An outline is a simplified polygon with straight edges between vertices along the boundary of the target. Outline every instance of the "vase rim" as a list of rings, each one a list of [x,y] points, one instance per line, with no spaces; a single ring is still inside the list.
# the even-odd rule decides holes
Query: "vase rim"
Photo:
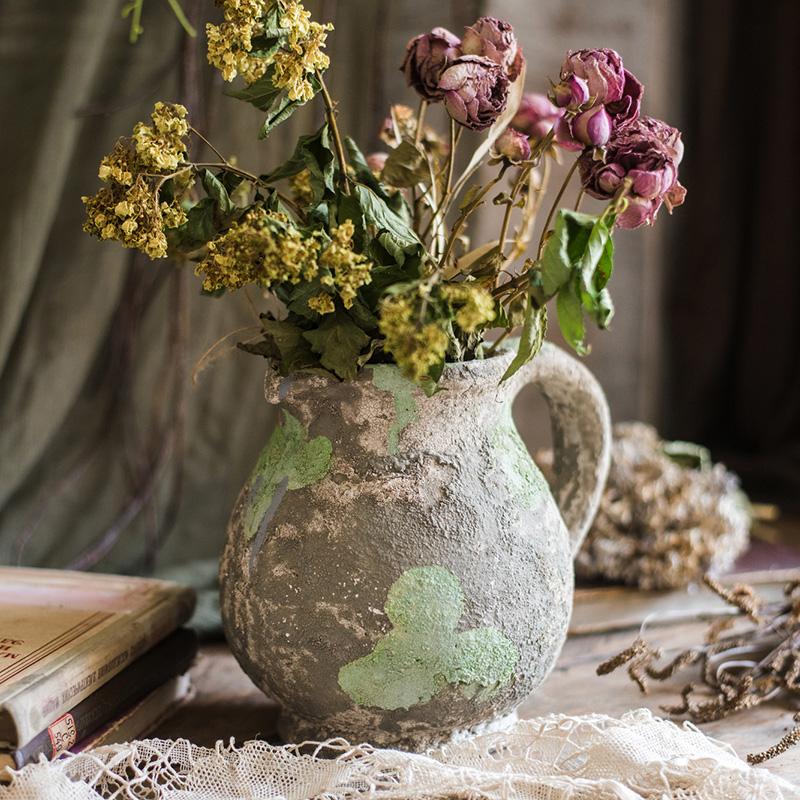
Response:
[[[500,349],[489,357],[456,362],[446,362],[438,386],[443,389],[460,389],[484,387],[499,384],[514,354],[514,349],[507,346]],[[294,389],[321,389],[334,386],[360,388],[374,384],[373,368],[390,369],[399,375],[399,366],[393,364],[367,364],[362,367],[354,380],[340,381],[332,375],[321,372],[305,371],[298,371],[282,377],[271,367],[267,368],[266,381],[266,396],[273,402],[277,402],[285,396],[290,386]],[[423,391],[421,387],[417,386],[419,392]]]

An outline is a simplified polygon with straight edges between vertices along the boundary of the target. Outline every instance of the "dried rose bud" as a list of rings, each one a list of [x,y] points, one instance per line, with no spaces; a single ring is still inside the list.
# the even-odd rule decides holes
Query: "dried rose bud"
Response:
[[[497,139],[494,146],[494,150],[496,154],[502,156],[512,163],[518,163],[528,160],[531,155],[531,149],[529,141],[526,135],[509,127]]]
[[[461,45],[463,54],[482,56],[488,58],[503,67],[510,81],[514,81],[520,73],[524,59],[512,27],[508,22],[493,17],[485,16],[478,19],[473,25],[466,28]]]
[[[605,145],[610,138],[612,126],[611,118],[603,105],[598,105],[577,115],[570,123],[573,138],[589,147],[597,147]]]
[[[378,174],[382,171],[389,154],[381,151],[369,154],[366,158],[366,161],[369,168],[373,173]]]
[[[595,161],[590,150],[580,156],[578,164],[583,185],[588,195],[601,199],[611,199],[626,178],[631,181],[627,207],[617,220],[617,225],[624,228],[636,228],[643,224],[653,224],[661,204],[666,205],[669,211],[683,203],[686,191],[678,180],[678,166],[682,158],[683,148],[679,131],[660,120],[644,116],[616,130],[607,144],[605,161]]]
[[[550,132],[557,121],[564,114],[563,110],[555,106],[545,95],[537,93],[524,93],[517,112],[510,123],[513,128],[523,133],[535,141],[540,141]]]
[[[440,76],[449,63],[461,55],[459,38],[444,28],[438,26],[429,33],[422,34],[409,41],[401,69],[404,73],[408,85],[413,87],[422,97],[431,102],[441,101],[443,93],[438,85]]]
[[[439,82],[439,88],[444,91],[444,104],[450,116],[460,124],[472,130],[480,131],[490,127],[507,106],[509,81],[502,67],[490,59],[481,56],[465,55],[453,61],[443,73]]]
[[[562,108],[569,106],[579,107],[583,105],[589,100],[590,94],[586,80],[573,74],[566,77],[552,88],[552,97],[556,105]]]

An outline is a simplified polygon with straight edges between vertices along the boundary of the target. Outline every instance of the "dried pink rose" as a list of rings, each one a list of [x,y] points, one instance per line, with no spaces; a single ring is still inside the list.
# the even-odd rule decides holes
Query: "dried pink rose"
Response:
[[[453,61],[442,74],[438,86],[444,93],[444,105],[450,116],[460,124],[472,130],[480,131],[490,127],[507,106],[509,81],[502,67],[486,57],[470,55],[464,55]]]
[[[464,55],[479,56],[490,59],[503,68],[510,81],[514,81],[521,71],[524,60],[521,49],[514,34],[514,29],[510,23],[496,17],[481,17],[478,21],[464,30],[464,37],[461,42],[461,49]]]
[[[592,106],[603,104],[611,118],[613,128],[634,120],[639,116],[644,87],[641,82],[625,68],[619,54],[612,49],[600,48],[568,52],[561,69],[561,82],[553,87],[553,98],[558,105],[577,108],[590,101]],[[584,97],[582,82],[586,85],[588,96]]]
[[[505,129],[495,142],[494,147],[494,151],[496,155],[502,156],[512,163],[518,163],[528,160],[531,155],[531,148],[527,135],[510,127]]]
[[[594,98],[594,103],[609,103],[622,99],[625,82],[624,66],[620,55],[614,50],[607,48],[585,49],[568,52],[562,65],[561,74],[562,81],[574,75],[587,81],[589,95]]]
[[[443,93],[438,85],[440,76],[449,63],[461,55],[460,39],[444,28],[436,27],[431,32],[420,35],[410,40],[406,47],[406,54],[401,68],[404,73],[408,85],[413,87],[422,97],[431,102],[441,101]]]
[[[524,93],[517,112],[510,123],[513,128],[523,133],[534,141],[541,141],[553,128],[556,123],[563,115],[563,110],[554,105],[544,94],[534,93]]]
[[[522,52],[510,23],[494,17],[485,16],[478,19],[473,25],[466,28],[462,41],[462,52],[466,55],[474,55],[486,57],[503,67],[509,80],[513,82],[520,73],[524,60]]]
[[[623,228],[635,228],[645,224],[653,224],[662,202],[670,211],[683,203],[686,191],[678,180],[678,166],[683,156],[683,146],[680,132],[662,121],[651,117],[644,116],[614,131],[607,145],[605,161],[595,161],[589,149],[581,155],[578,164],[583,185],[588,195],[601,199],[611,199],[627,177],[632,181],[626,210],[618,217],[616,225]]]

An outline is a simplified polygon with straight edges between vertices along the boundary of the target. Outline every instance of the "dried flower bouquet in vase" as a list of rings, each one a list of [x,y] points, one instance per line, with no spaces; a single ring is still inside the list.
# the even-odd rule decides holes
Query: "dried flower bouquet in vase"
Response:
[[[418,109],[394,104],[379,132],[386,150],[366,155],[341,128],[324,76],[329,64],[324,48],[331,26],[313,21],[300,3],[287,0],[222,0],[223,22],[208,25],[209,60],[229,82],[241,76],[245,84],[229,93],[262,111],[262,138],[305,103],[320,98],[326,117],[320,129],[300,137],[289,160],[264,171],[232,164],[190,124],[183,106],[158,103],[149,124],[142,123],[102,161],[99,194],[87,199],[87,232],[160,257],[193,262],[204,292],[215,296],[251,286],[273,300],[243,348],[268,359],[266,395],[283,412],[232,512],[220,573],[223,622],[231,648],[252,680],[284,705],[283,732],[291,740],[326,735],[417,748],[447,739],[454,731],[505,717],[545,678],[561,648],[572,607],[572,560],[595,512],[608,468],[611,436],[607,402],[592,375],[566,352],[544,343],[547,303],[554,298],[563,337],[579,353],[585,353],[586,319],[607,327],[613,311],[607,286],[613,267],[613,230],[651,224],[663,204],[670,209],[684,201],[677,173],[683,150],[678,130],[640,114],[643,88],[612,49],[570,51],[547,94],[524,94],[525,60],[510,23],[484,16],[458,36],[440,27],[411,39],[401,65],[408,83],[419,95]],[[550,404],[556,446],[552,492],[526,451],[511,418],[511,403],[524,382],[537,384]],[[468,241],[477,210],[491,202],[503,210],[494,239]],[[585,214],[561,205],[576,170],[582,193],[606,201],[600,214]],[[545,202],[551,164],[563,153],[574,159],[552,202]],[[206,162],[189,159],[189,137],[199,137],[216,156]],[[504,340],[518,327],[522,333],[513,348]],[[537,214],[547,208],[535,242]]]
[[[366,156],[340,128],[324,76],[330,62],[324,48],[331,25],[314,22],[300,3],[287,0],[222,0],[223,22],[207,25],[208,57],[227,82],[242,77],[245,86],[228,93],[265,112],[259,136],[265,137],[300,106],[320,97],[328,115],[320,130],[300,137],[290,160],[267,171],[246,171],[228,162],[189,121],[179,104],[157,103],[150,124],[140,123],[103,161],[98,173],[104,185],[94,197],[86,197],[86,232],[140,250],[150,257],[193,261],[204,291],[213,296],[249,286],[273,294],[286,308],[280,318],[264,314],[261,339],[245,348],[275,360],[284,374],[308,368],[323,369],[348,381],[366,364],[396,363],[407,377],[433,391],[446,362],[482,358],[486,353],[485,333],[499,328],[504,336],[522,325],[518,354],[507,376],[535,355],[544,335],[547,302],[555,298],[559,322],[566,340],[580,353],[585,351],[585,316],[604,328],[614,313],[607,287],[613,264],[613,229],[652,224],[662,204],[670,210],[683,201],[684,190],[677,178],[683,148],[679,131],[640,112],[643,88],[612,49],[570,51],[549,94],[524,94],[525,60],[510,23],[482,17],[459,37],[441,27],[416,37],[408,45],[401,69],[420,98],[418,110],[393,105],[380,134],[387,150]],[[575,159],[548,212],[537,244],[531,241],[537,215],[543,209],[551,163],[561,153]],[[467,232],[475,211],[490,202],[505,209],[495,240],[469,243]],[[601,215],[590,215],[560,207],[568,182],[577,169],[582,193],[608,201]],[[207,163],[188,160],[188,139],[200,137],[216,155]],[[454,168],[462,150],[465,169]]]

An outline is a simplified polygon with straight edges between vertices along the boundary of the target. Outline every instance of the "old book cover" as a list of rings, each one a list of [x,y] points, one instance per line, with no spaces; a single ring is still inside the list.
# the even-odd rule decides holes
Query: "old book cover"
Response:
[[[99,733],[100,728],[120,716],[149,693],[171,678],[188,670],[197,652],[197,638],[193,631],[183,628],[173,633],[152,648],[32,739],[25,745],[6,754],[0,749],[0,767],[6,762],[17,768],[38,760],[41,754],[50,759],[73,748],[76,743]]]
[[[26,568],[0,567],[0,746],[15,749],[24,745],[122,670],[142,654],[188,620],[194,606],[193,590],[167,582],[142,578]]]

